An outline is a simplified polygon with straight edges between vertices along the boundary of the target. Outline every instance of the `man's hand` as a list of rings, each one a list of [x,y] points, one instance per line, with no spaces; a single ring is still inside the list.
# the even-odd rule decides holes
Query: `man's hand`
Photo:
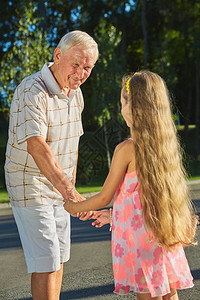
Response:
[[[82,195],[78,193],[78,191],[74,189],[74,194],[75,200],[72,198],[64,199],[65,205],[64,203],[64,208],[74,217],[78,217],[80,220],[85,221],[91,219],[93,215],[93,212],[91,211],[85,212],[73,213],[73,202],[80,202],[86,200],[86,198],[82,196]]]
[[[74,217],[79,217],[80,213],[74,213],[73,210],[73,206],[74,208],[73,204],[76,202],[80,202],[86,199],[80,194],[78,192],[75,188],[74,185],[71,190],[71,194],[72,193],[70,196],[70,188],[69,191],[68,189],[69,193],[67,193],[63,201],[64,203],[64,205],[63,205],[65,209],[66,210]]]
[[[74,215],[72,216],[78,217],[80,220],[85,221],[91,219],[93,215],[93,211],[90,211],[86,212],[81,212]],[[83,201],[87,199],[84,197],[76,191],[75,194],[75,195],[77,202]]]
[[[110,210],[108,209],[104,209],[106,210],[93,211],[93,214],[92,219],[97,219],[91,224],[94,226],[98,228],[99,228],[105,225],[110,223]]]
[[[86,198],[81,195],[75,188],[74,190],[75,202],[80,202],[86,200]]]

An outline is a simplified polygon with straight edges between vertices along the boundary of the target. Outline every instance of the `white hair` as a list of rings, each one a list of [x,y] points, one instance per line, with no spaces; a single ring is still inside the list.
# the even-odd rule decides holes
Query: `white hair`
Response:
[[[72,31],[64,35],[61,39],[57,46],[59,48],[60,48],[62,55],[69,49],[73,46],[77,44],[81,44],[85,49],[95,48],[96,49],[97,57],[96,59],[98,59],[99,54],[98,47],[97,43],[95,41],[90,35],[85,32],[77,30],[76,31]]]

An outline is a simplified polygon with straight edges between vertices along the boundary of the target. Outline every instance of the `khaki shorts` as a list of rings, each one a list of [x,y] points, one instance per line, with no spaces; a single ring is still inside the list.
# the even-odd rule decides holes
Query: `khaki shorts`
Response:
[[[60,264],[69,260],[70,256],[70,216],[68,212],[63,209],[63,202],[59,205],[46,205],[30,207],[12,207],[13,213],[18,229],[24,253],[27,266],[27,272],[32,273],[36,272],[39,273],[56,271],[60,269]]]

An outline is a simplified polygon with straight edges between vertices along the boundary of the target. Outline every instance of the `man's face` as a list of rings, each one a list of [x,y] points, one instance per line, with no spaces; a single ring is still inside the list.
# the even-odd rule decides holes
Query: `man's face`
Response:
[[[88,49],[84,49],[81,45],[76,45],[68,49],[66,53],[62,55],[59,48],[56,48],[54,54],[54,60],[56,65],[56,69],[55,76],[61,89],[69,88],[70,89],[77,89],[81,84],[85,82],[90,75],[96,61],[97,54],[95,48]]]

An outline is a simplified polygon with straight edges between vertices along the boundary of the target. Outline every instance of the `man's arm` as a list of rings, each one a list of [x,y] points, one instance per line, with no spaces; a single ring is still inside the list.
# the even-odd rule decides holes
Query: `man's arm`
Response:
[[[72,183],[75,187],[76,181],[77,168],[78,158],[78,151],[77,149],[76,159],[75,168],[74,166],[73,175],[72,173],[73,177],[72,179]]]
[[[34,136],[27,139],[27,149],[28,153],[32,156],[34,160],[41,172],[52,184],[62,195],[64,199],[71,199],[77,201],[82,201],[81,197],[67,176],[64,172],[53,152],[49,146],[42,137],[38,136]]]

